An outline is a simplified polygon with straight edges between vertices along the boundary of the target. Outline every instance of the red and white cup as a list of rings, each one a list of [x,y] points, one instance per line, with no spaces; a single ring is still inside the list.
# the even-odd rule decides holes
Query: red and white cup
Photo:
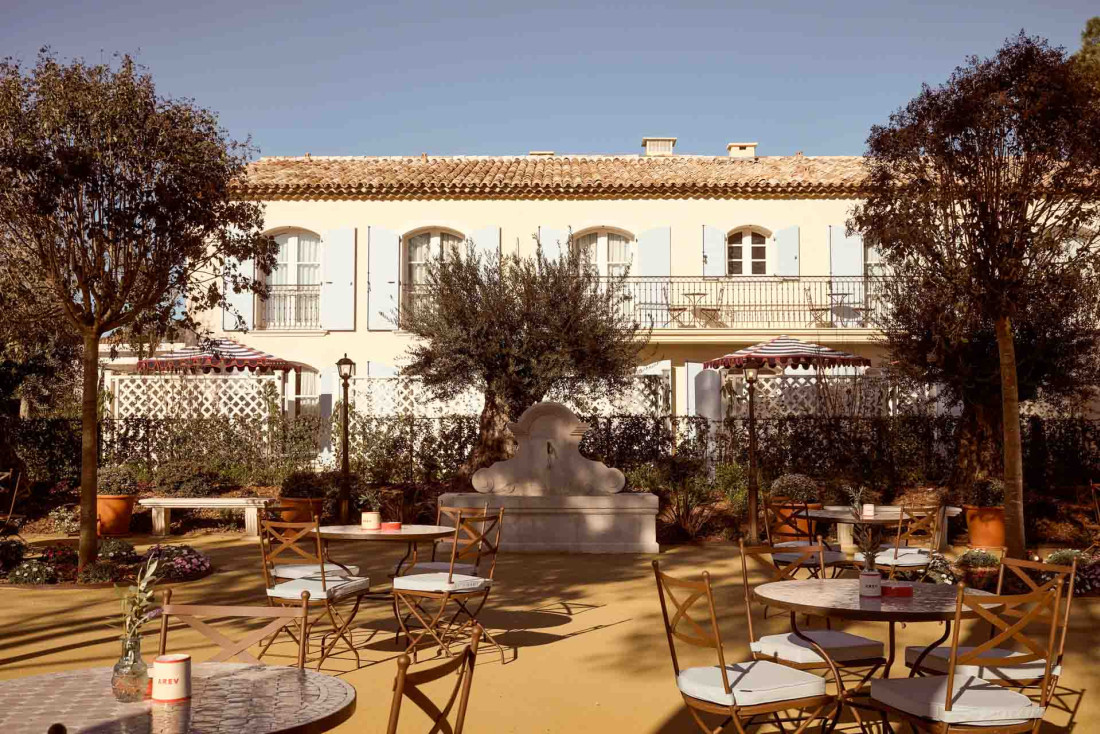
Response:
[[[152,700],[159,703],[176,703],[191,700],[191,656],[186,654],[170,654],[159,656],[154,660],[153,673]]]

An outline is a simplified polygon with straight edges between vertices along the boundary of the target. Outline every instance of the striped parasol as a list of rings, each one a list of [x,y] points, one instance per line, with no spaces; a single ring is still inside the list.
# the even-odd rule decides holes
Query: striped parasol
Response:
[[[278,370],[287,371],[296,369],[297,365],[269,354],[241,344],[231,339],[224,338],[215,340],[205,348],[197,346],[184,348],[162,355],[140,360],[137,365],[138,372],[172,372],[213,369],[262,370]]]
[[[782,334],[775,339],[742,349],[730,354],[704,362],[703,367],[707,369],[738,369],[746,366],[767,367],[804,367],[871,366],[870,360],[864,357],[799,340]]]

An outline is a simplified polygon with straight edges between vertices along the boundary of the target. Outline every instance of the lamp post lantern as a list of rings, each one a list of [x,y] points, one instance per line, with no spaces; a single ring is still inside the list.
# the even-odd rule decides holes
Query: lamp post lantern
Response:
[[[749,532],[752,544],[759,542],[758,514],[758,494],[757,477],[756,444],[755,405],[755,386],[758,376],[758,367],[754,364],[744,366],[744,376],[747,386],[749,402],[748,420],[749,424],[749,473],[747,485],[748,498]]]
[[[347,524],[349,520],[350,490],[349,432],[349,383],[355,364],[345,353],[344,357],[337,361],[338,372],[342,382],[341,420],[342,425],[341,446],[341,484],[339,496],[339,520],[341,524]]]

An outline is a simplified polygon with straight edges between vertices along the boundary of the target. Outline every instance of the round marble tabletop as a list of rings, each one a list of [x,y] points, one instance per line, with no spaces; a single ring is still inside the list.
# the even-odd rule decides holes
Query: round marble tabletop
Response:
[[[112,668],[94,668],[0,681],[0,730],[7,734],[43,734],[53,724],[63,724],[69,733],[90,732],[97,734],[269,734],[280,733],[313,734],[326,731],[348,719],[355,709],[356,689],[339,678],[299,668],[228,663],[202,663],[192,666],[192,700],[182,704],[158,704],[151,701],[117,703],[111,692]]]
[[[893,582],[914,587],[913,597],[860,597],[858,579],[808,579],[765,583],[755,588],[753,594],[758,601],[767,605],[814,616],[863,621],[921,622],[930,621],[953,621],[956,613],[957,586],[948,584]],[[964,607],[961,618],[968,619],[976,617],[976,613]],[[969,589],[969,594],[990,595],[984,591]]]
[[[897,525],[900,517],[900,507],[881,506],[875,508],[875,515],[871,517],[857,515],[850,509],[825,508],[821,509],[808,509],[805,514],[808,519],[821,521],[854,524]],[[961,513],[961,508],[947,507],[947,517],[952,517]],[[919,517],[923,513],[914,513]]]
[[[411,543],[438,539],[454,535],[455,527],[427,525],[405,525],[399,530],[367,530],[358,525],[320,526],[320,535],[323,539],[386,542],[400,542]]]

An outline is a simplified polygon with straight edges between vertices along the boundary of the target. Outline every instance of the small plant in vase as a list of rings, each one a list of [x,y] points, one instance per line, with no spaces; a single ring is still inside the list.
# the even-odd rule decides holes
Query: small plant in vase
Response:
[[[361,512],[361,524],[364,529],[369,530],[379,530],[381,526],[381,497],[380,493],[373,489],[368,489],[360,492],[356,497],[355,502],[356,508]]]
[[[857,524],[854,529],[854,538],[856,546],[863,559],[863,567],[860,572],[860,596],[878,597],[882,595],[882,580],[880,572],[875,568],[875,559],[880,547],[880,539],[878,529],[868,524]]]
[[[141,628],[158,615],[160,609],[151,609],[158,563],[158,559],[151,559],[140,569],[135,584],[129,587],[122,600],[123,622],[122,653],[118,662],[114,665],[112,679],[112,692],[119,702],[132,702],[141,701],[148,687],[148,668],[141,656]]]

